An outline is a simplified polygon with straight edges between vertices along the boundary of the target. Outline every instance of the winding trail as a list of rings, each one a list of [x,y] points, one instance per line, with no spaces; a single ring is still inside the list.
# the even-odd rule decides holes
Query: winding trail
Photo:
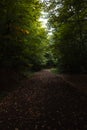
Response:
[[[87,130],[87,96],[81,93],[75,88],[73,87],[62,79],[62,78],[57,75],[53,74],[48,70],[44,70],[42,71],[37,73],[29,79],[27,79],[20,84],[22,85],[18,89],[11,93],[0,102],[0,130]]]

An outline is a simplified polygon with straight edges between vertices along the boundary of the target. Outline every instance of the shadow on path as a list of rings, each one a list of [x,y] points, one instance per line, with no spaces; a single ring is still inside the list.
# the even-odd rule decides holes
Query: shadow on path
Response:
[[[53,74],[48,70],[44,70],[42,71],[37,73],[32,77],[31,78],[24,81],[22,81],[20,88],[19,88],[13,92],[3,99],[0,103],[0,130],[87,130],[87,96],[81,93],[76,89],[71,86],[63,80],[58,76]]]

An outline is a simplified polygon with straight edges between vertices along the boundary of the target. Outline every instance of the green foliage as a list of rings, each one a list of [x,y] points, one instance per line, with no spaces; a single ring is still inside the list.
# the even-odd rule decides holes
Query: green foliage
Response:
[[[49,68],[57,66],[56,65],[56,59],[53,54],[53,47],[52,44],[51,46],[49,42],[47,49],[46,54],[45,52],[46,62],[46,67]]]
[[[77,0],[58,0],[52,1],[50,0],[46,3],[47,11],[49,11],[49,25],[54,28],[53,38],[54,46],[54,53],[56,57],[58,62],[57,64],[60,69],[60,71],[65,72],[77,73],[80,72],[87,72],[87,51],[87,5],[85,0],[84,1],[80,0],[76,1]]]
[[[47,33],[44,28],[42,28],[41,24],[38,19],[39,19],[42,8],[42,4],[38,1],[40,0],[33,0],[29,1],[25,0],[18,0],[10,1],[12,0],[5,1],[7,0],[3,0],[1,1],[0,2],[0,67],[9,68],[17,70],[25,69],[27,67],[30,69],[37,68],[38,65],[40,69],[41,67],[44,62],[44,48],[46,45],[46,41]]]

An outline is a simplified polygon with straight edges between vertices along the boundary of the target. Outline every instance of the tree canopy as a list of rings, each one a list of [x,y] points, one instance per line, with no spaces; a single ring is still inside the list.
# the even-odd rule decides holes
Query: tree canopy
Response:
[[[42,3],[38,0],[30,0],[32,1],[24,0],[13,0],[15,1],[10,0],[6,1],[7,0],[3,0],[1,1],[0,2],[0,66],[1,68],[6,67],[4,68],[9,68],[17,70],[25,68],[25,66],[30,68],[30,69],[34,68],[33,69],[37,66],[41,67],[44,63],[45,62],[44,51],[45,53],[46,40],[47,34],[46,29],[43,28],[40,21],[39,22],[39,18],[41,14],[42,7]]]
[[[86,0],[53,0],[44,0],[43,2],[39,0],[30,0],[32,1],[24,0],[18,0],[10,1],[12,0],[5,1],[7,0],[3,0],[1,1],[0,2],[0,67],[3,68],[8,68],[16,70],[21,70],[27,68],[31,70],[37,70],[41,68],[46,65],[54,65],[56,64],[60,71],[63,72],[71,72],[75,73],[82,72],[87,72],[87,18],[87,7]],[[52,36],[48,36],[47,31],[44,27],[43,29],[41,22],[38,20],[40,19],[42,9],[44,8],[44,10],[48,12],[48,26],[53,29],[52,30],[53,34]]]
[[[57,61],[57,65],[60,70],[60,71],[65,72],[70,72],[74,73],[83,72],[87,72],[87,7],[86,0],[52,0],[48,0],[46,1],[45,2],[45,10],[50,13],[48,13],[49,22],[49,26],[53,28],[53,33],[54,51],[55,56],[56,54]]]

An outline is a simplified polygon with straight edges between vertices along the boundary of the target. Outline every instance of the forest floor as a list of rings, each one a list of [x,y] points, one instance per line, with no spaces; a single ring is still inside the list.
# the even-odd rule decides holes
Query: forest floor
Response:
[[[81,84],[81,80],[76,80],[76,82],[73,78],[68,75],[59,75],[51,73],[49,70],[44,70],[34,74],[31,78],[28,78],[22,81],[20,87],[15,90],[14,91],[9,93],[8,96],[4,97],[0,102],[0,130],[87,130],[87,94],[80,90],[82,90],[83,83],[86,89],[87,84],[86,83],[86,79],[84,79],[84,75],[82,76],[85,81]]]

